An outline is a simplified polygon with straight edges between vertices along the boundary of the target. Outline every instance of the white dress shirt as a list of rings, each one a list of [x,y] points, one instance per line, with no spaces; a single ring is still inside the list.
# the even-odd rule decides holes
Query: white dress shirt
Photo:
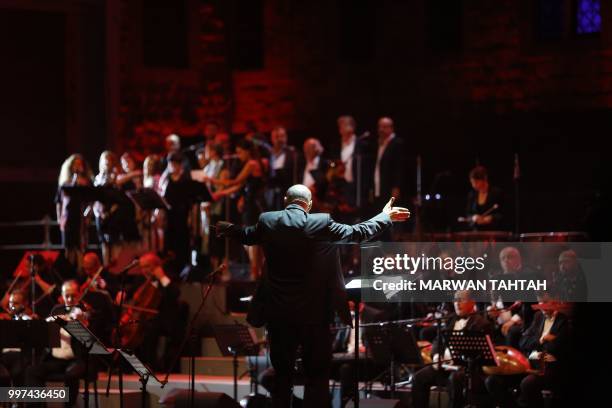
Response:
[[[312,161],[307,162],[305,168],[304,168],[302,184],[310,188],[315,185],[315,180],[312,176],[311,171],[318,169],[320,160],[320,156],[316,156]]]
[[[286,159],[286,153],[284,149],[278,154],[278,155],[273,152],[272,151],[271,158],[271,162],[272,166],[271,166],[273,170],[278,170],[284,168]]]
[[[381,175],[380,174],[380,165],[381,159],[388,145],[395,136],[395,133],[393,133],[381,144],[379,144],[378,148],[377,157],[374,176],[374,193],[375,197],[379,197],[381,193],[380,190]]]
[[[345,143],[344,139],[342,142],[341,159],[345,166],[344,178],[348,183],[352,183],[354,179],[352,165],[354,153],[356,142],[356,136],[353,134]]]

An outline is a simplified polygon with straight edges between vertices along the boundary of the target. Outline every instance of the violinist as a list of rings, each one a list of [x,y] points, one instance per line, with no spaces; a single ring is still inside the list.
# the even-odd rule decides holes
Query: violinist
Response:
[[[78,280],[82,282],[80,288],[81,292],[87,293],[90,291],[106,291],[114,298],[118,290],[116,279],[116,277],[110,274],[108,270],[103,266],[99,257],[95,252],[89,252],[84,255],[82,263],[82,273]]]
[[[70,404],[75,405],[79,387],[79,381],[85,374],[84,350],[80,344],[73,342],[69,334],[64,329],[60,329],[60,347],[54,348],[44,356],[40,362],[27,368],[25,375],[25,385],[30,386],[41,387],[45,386],[47,378],[60,374],[64,376],[64,381],[68,391]],[[61,292],[62,302],[54,307],[48,320],[52,321],[56,319],[73,320],[78,320],[87,326],[88,322],[88,313],[83,305],[78,303],[80,296],[79,283],[75,280],[69,280],[63,283]]]
[[[0,386],[19,386],[23,385],[23,378],[24,368],[28,362],[28,355],[18,348],[4,348],[0,356]],[[27,306],[23,292],[19,290],[15,290],[10,293],[7,312],[0,315],[0,319],[13,320],[31,320],[33,317]]]
[[[187,315],[179,310],[179,287],[167,275],[162,264],[162,260],[155,253],[146,253],[140,257],[139,262],[140,269],[142,274],[127,289],[127,293],[123,302],[123,307],[121,319],[121,342],[123,347],[137,349],[142,359],[154,368],[164,370],[175,350],[179,345],[184,327],[184,319],[178,317]],[[163,336],[165,340],[163,353],[157,353],[158,343]],[[121,303],[121,292],[119,292],[116,299],[117,305]],[[164,360],[158,360],[157,354],[162,355]],[[143,341],[146,337],[147,341]]]
[[[31,294],[32,275],[34,277],[35,287],[35,301],[37,314],[42,316],[46,316],[53,306],[53,300],[59,293],[55,284],[49,283],[53,281],[52,271],[45,259],[41,254],[33,253],[25,257],[25,263],[16,270],[14,279],[9,286],[6,293],[0,302],[2,308],[8,308],[9,298],[9,294],[18,289],[24,296],[24,303],[30,303],[33,301],[29,297]]]
[[[100,259],[96,253],[89,252],[84,255],[83,262],[83,272],[80,280],[84,280],[80,287],[81,297],[80,302],[90,306],[90,314],[89,318],[90,330],[104,342],[110,342],[112,330],[113,329],[116,315],[112,296],[118,291],[118,285],[116,277],[112,276],[102,265]]]

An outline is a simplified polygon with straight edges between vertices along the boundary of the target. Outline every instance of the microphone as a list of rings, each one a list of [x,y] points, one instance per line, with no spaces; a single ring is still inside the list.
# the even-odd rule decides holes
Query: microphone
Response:
[[[183,152],[195,151],[201,148],[204,148],[206,144],[204,143],[206,142],[200,142],[195,144],[194,144],[182,149],[182,153]]]
[[[265,141],[255,138],[254,138],[251,140],[254,146],[265,148],[264,149],[269,152],[272,150],[272,146],[268,143]]]
[[[361,135],[357,137],[357,140],[362,140],[371,137],[371,132],[366,130],[366,131],[361,134]]]

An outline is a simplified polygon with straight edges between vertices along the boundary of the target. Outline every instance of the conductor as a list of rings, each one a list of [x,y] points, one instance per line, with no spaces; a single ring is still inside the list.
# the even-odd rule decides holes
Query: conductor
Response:
[[[262,213],[255,226],[240,227],[226,222],[217,223],[217,234],[240,239],[244,245],[263,245],[267,266],[252,302],[248,321],[255,326],[267,325],[271,361],[276,373],[275,387],[271,392],[274,407],[290,407],[295,362],[299,345],[303,363],[305,384],[304,407],[320,407],[329,405],[329,374],[332,357],[332,337],[329,326],[335,311],[345,324],[350,324],[350,317],[341,269],[338,249],[334,242],[362,242],[377,236],[394,222],[406,221],[411,215],[407,208],[393,207],[394,197],[390,199],[380,214],[367,221],[352,226],[337,223],[326,213],[310,214],[312,199],[310,190],[305,185],[297,184],[288,189],[284,198],[285,210]]]

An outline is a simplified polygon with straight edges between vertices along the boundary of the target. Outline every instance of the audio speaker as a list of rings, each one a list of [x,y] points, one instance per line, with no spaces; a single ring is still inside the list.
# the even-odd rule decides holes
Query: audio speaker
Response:
[[[360,399],[359,404],[360,408],[405,408],[409,406],[397,399]],[[346,408],[354,408],[354,403],[351,399],[346,406]]]
[[[194,406],[200,408],[241,408],[239,404],[226,394],[222,393],[208,392],[195,392],[195,402]],[[160,404],[165,407],[184,408],[190,408],[190,399],[189,390],[185,389],[174,389],[159,400]]]

